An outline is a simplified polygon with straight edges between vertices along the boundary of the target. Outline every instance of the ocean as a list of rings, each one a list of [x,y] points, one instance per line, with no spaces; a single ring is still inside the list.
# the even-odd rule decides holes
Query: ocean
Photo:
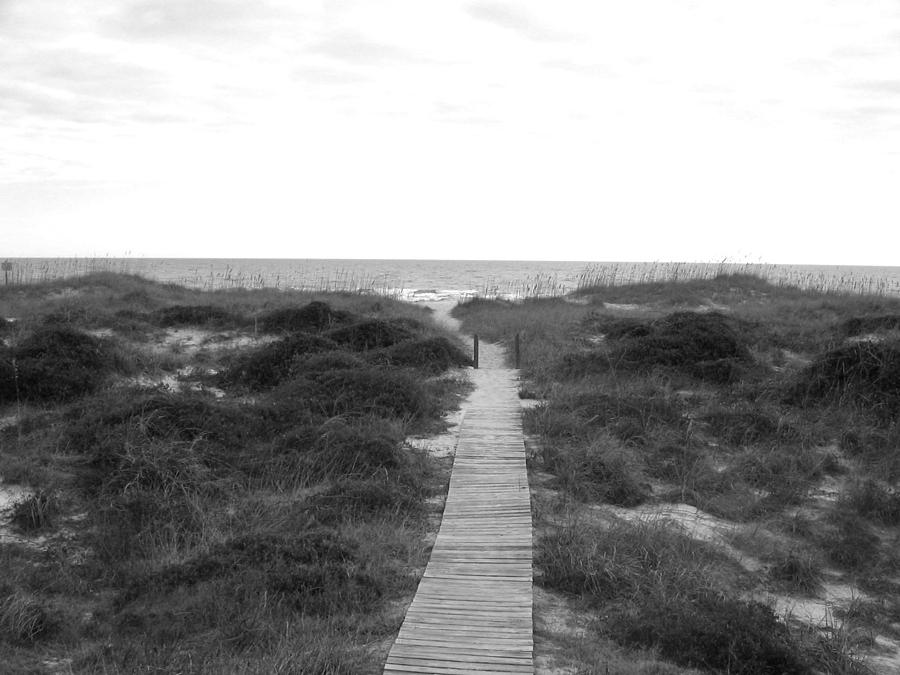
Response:
[[[900,296],[900,267],[785,265],[738,263],[539,261],[396,260],[313,259],[103,258],[12,258],[4,279],[13,284],[31,283],[102,271],[132,273],[156,280],[207,289],[272,287],[285,289],[338,290],[377,293],[414,301],[480,296],[514,298],[563,294],[592,283],[619,284],[640,281],[664,281],[711,277],[721,273],[743,273],[759,275],[774,282],[821,290],[876,293]]]

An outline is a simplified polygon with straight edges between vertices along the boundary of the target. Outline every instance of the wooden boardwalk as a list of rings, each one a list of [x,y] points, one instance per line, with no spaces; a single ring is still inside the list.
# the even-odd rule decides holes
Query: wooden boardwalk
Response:
[[[440,528],[426,571],[385,664],[385,675],[433,674],[440,675],[533,673],[532,602],[532,529],[529,493],[515,371],[502,366],[502,352],[496,346],[482,344],[481,368],[472,373],[476,388],[465,406],[446,504]]]

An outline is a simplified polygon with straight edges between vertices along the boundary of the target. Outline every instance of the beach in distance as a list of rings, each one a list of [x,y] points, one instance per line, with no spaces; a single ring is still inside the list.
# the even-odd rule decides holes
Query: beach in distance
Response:
[[[710,278],[722,273],[745,273],[760,276],[773,282],[820,290],[900,295],[900,267],[886,267],[843,265],[800,265],[728,262],[634,262],[371,259],[294,259],[86,257],[82,258],[12,258],[8,279],[10,283],[31,283],[98,271],[108,271],[137,274],[150,279],[209,290],[234,287],[253,288],[267,287],[307,290],[367,291],[413,301],[429,301],[474,296],[518,298],[539,295],[559,295],[590,285]]]

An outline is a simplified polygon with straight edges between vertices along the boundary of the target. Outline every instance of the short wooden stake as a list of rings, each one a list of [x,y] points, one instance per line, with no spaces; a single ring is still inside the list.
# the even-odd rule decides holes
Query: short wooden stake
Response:
[[[474,339],[473,344],[473,354],[474,368],[478,369],[479,365],[479,339],[477,334],[473,334]]]

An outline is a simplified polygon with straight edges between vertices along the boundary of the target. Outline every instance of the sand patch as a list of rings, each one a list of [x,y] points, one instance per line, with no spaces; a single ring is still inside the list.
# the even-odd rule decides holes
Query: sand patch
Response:
[[[210,331],[197,328],[173,328],[165,331],[151,347],[156,351],[174,351],[191,355],[195,354],[201,349],[216,351],[247,348],[261,345],[276,341],[278,337],[274,335],[257,335],[235,332]]]
[[[631,312],[646,309],[645,305],[629,303],[610,303],[604,302],[603,305],[604,309],[618,311]]]
[[[448,425],[447,430],[439,434],[423,438],[412,438],[406,440],[411,447],[425,451],[431,456],[441,458],[454,456],[457,446],[460,427],[464,418],[464,410],[460,409],[447,414],[444,418]]]
[[[0,431],[17,424],[19,418],[18,414],[12,414],[0,417]]]
[[[775,609],[776,613],[784,616],[788,619],[795,619],[818,628],[827,628],[836,624],[834,613],[836,607],[847,608],[854,602],[869,599],[867,595],[854,586],[836,581],[823,583],[822,598],[799,598],[794,596],[778,594],[766,594],[765,598]]]
[[[224,390],[189,378],[198,376],[198,369],[191,366],[186,366],[179,369],[173,374],[165,374],[153,376],[146,374],[142,374],[135,378],[128,379],[128,383],[146,388],[160,388],[173,393],[179,393],[187,391],[211,393],[215,398],[224,398],[226,394]],[[202,370],[202,374],[213,375],[218,371],[210,369]]]
[[[25,537],[12,530],[11,523],[12,510],[15,505],[31,496],[35,492],[31,488],[19,485],[0,485],[0,544],[6,544],[13,543],[40,547],[45,541],[45,537]]]

